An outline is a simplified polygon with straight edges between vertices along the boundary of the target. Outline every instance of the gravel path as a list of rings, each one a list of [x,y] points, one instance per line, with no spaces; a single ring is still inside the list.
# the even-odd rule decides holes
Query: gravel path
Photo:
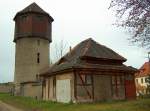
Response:
[[[0,102],[0,111],[24,111],[19,109],[18,109],[12,106],[5,103],[1,101]]]

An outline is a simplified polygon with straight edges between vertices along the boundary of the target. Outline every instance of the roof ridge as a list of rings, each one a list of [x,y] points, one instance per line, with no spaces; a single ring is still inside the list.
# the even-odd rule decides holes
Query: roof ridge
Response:
[[[91,42],[92,39],[90,38],[86,40],[88,41],[83,49],[83,53],[80,55],[84,56],[88,50],[90,46]]]
[[[17,16],[22,15],[28,13],[36,13],[48,16],[48,18],[49,16],[52,21],[55,20],[48,14],[50,13],[48,13],[37,4],[34,2],[24,8],[18,12],[16,14],[14,18],[14,20],[15,20]]]
[[[26,7],[22,10],[20,12],[27,10],[29,7],[29,11],[34,11],[30,9],[36,7],[39,9],[43,12],[46,13],[42,8],[41,9],[39,5],[38,5],[34,2],[30,4],[30,5]]]

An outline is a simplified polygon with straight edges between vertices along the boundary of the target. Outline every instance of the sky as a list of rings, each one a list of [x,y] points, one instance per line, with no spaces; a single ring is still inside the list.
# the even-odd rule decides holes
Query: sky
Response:
[[[107,46],[121,55],[127,59],[126,65],[135,67],[136,68],[140,68],[145,61],[147,61],[147,51],[145,49],[132,45],[127,39],[132,36],[126,32],[123,28],[119,28],[111,24],[115,23],[115,15],[113,10],[108,9],[111,0],[0,0],[0,39],[1,37],[0,44],[0,83],[6,82],[10,82],[14,80],[15,48],[15,43],[13,42],[14,34],[14,29],[15,25],[13,19],[16,13],[32,3],[35,2],[43,9],[47,12],[54,18],[54,22],[52,24],[52,42],[50,45],[50,55],[53,61],[55,57],[55,47],[62,39],[66,45],[66,51],[69,51],[69,46],[73,47],[82,41],[88,38],[91,38],[103,45]]]

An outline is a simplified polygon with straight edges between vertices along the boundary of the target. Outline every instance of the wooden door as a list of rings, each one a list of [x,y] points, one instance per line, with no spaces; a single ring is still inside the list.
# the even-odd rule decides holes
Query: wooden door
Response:
[[[132,75],[128,75],[130,76],[126,77],[125,82],[125,93],[126,99],[135,99],[136,97],[136,91],[135,84],[134,77],[129,77]]]

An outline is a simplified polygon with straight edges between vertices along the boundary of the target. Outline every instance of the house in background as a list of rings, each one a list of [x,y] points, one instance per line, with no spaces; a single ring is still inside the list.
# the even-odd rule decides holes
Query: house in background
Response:
[[[40,75],[44,82],[43,85],[43,99],[46,100],[51,100],[61,102],[71,102],[69,101],[78,102],[91,102],[109,100],[114,100],[135,99],[136,97],[136,91],[135,86],[134,75],[137,70],[131,67],[129,67],[123,64],[126,60],[126,59],[107,47],[98,43],[90,38],[88,39],[83,41],[76,46],[51,67],[46,71]]]
[[[139,70],[135,75],[136,90],[136,93],[138,97],[141,93],[143,95],[147,93],[146,91],[148,83],[147,84],[147,79],[149,75],[150,77],[150,62],[145,62]]]

